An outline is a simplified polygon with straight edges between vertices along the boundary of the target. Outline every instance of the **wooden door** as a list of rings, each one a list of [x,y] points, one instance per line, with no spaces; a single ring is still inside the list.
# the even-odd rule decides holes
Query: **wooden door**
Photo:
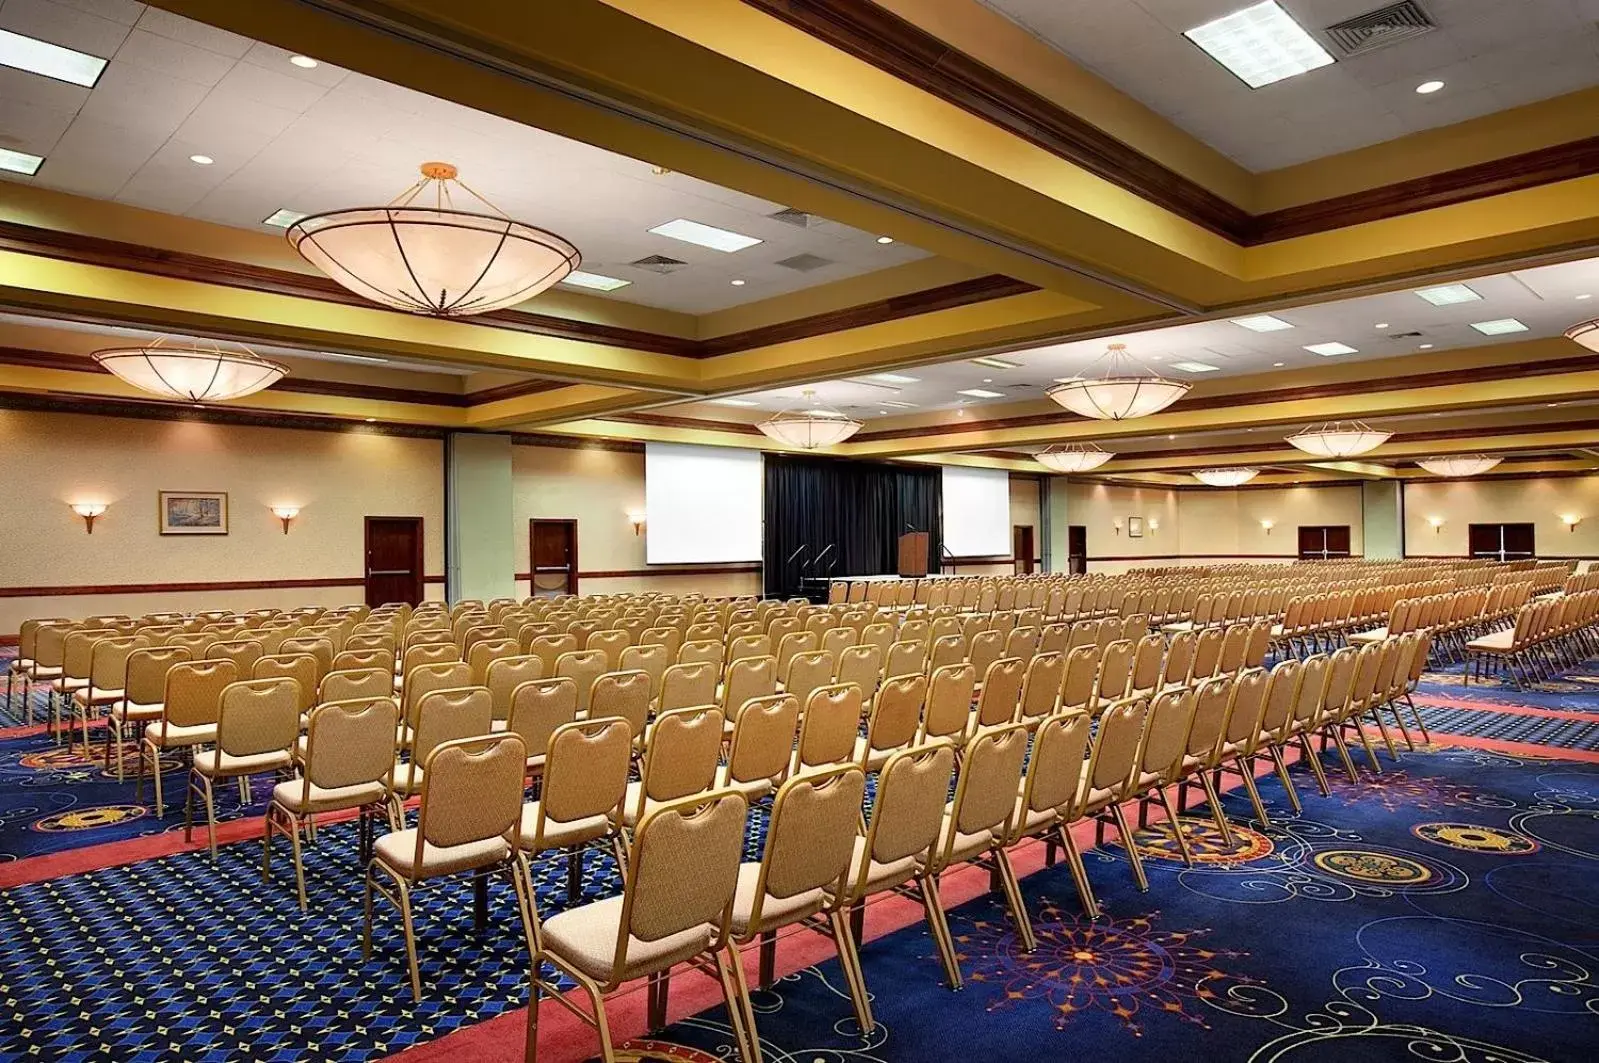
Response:
[[[1530,523],[1492,524],[1474,524],[1468,526],[1468,551],[1473,558],[1490,558],[1501,561],[1527,560],[1536,556],[1535,548],[1534,525]]]
[[[1082,574],[1086,572],[1086,526],[1076,525],[1068,525],[1068,572],[1072,574]]]
[[[1536,556],[1535,543],[1535,526],[1531,523],[1509,523],[1501,526],[1506,560],[1522,560],[1531,559]]]
[[[1013,526],[1013,548],[1014,570],[1016,574],[1031,574],[1034,570],[1035,551],[1033,526],[1018,526]]]
[[[1319,558],[1324,556],[1325,544],[1325,536],[1322,528],[1318,526],[1299,526],[1298,531],[1298,539],[1297,556],[1301,559]]]
[[[374,606],[389,602],[421,603],[423,596],[423,520],[419,517],[381,517],[367,516],[365,520],[365,582],[366,604]]]
[[[1325,546],[1328,556],[1337,557],[1348,557],[1351,553],[1351,531],[1350,526],[1328,526],[1324,528],[1325,536]]]
[[[530,553],[531,595],[535,597],[548,597],[563,594],[576,594],[578,590],[578,561],[576,519],[532,519],[530,523]]]
[[[1349,525],[1337,526],[1299,526],[1297,556],[1302,559],[1325,559],[1331,557],[1349,557],[1351,552],[1351,531]]]

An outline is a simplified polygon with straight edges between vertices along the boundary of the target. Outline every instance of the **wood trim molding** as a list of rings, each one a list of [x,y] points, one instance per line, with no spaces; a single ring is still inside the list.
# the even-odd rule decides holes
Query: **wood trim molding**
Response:
[[[345,587],[361,587],[365,585],[365,577],[349,577],[157,583],[46,585],[42,586],[0,587],[0,598],[18,598],[131,594],[168,594],[228,591]],[[424,576],[424,583],[445,583],[444,575]]]
[[[391,422],[368,422],[363,418],[287,413],[208,405],[197,408],[185,404],[153,400],[121,399],[61,393],[0,392],[0,409],[168,421],[189,421],[238,426],[328,432],[364,431],[390,436],[441,440],[449,433],[446,428]]]
[[[643,454],[645,445],[640,442],[616,440],[599,437],[565,436],[544,433],[512,433],[512,445],[580,450],[588,449]]]
[[[1251,560],[1298,560],[1297,553],[1270,554],[1266,553],[1192,554],[1178,554],[1141,555],[1107,555],[1086,557],[1086,562],[1164,561],[1175,560],[1234,560],[1238,559]]]
[[[1599,173],[1599,138],[1586,139],[1258,215],[1254,215],[1132,147],[1002,73],[969,56],[912,23],[876,5],[855,0],[743,0],[747,4],[1024,139],[1183,218],[1248,247]]]
[[[600,418],[606,421],[647,426],[725,432],[744,435],[764,436],[754,423],[703,419],[648,412],[628,412]]]
[[[694,575],[754,574],[761,573],[763,566],[758,561],[749,563],[690,565],[668,565],[647,567],[643,569],[578,571],[578,579],[639,578]],[[528,582],[533,577],[530,572],[515,573],[515,580]]]

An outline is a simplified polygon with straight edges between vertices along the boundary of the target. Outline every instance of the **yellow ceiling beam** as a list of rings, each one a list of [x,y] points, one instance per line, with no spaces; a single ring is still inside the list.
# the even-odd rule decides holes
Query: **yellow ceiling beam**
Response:
[[[634,409],[660,399],[660,394],[616,387],[581,384],[476,405],[469,408],[465,423],[475,429],[530,429],[580,418],[592,417]]]

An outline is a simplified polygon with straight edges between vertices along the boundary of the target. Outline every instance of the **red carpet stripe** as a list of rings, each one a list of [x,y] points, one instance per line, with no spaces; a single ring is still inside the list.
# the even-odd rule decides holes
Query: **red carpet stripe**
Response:
[[[1482,711],[1513,715],[1591,722],[1599,719],[1595,713],[1576,710],[1551,709],[1532,706],[1470,700],[1461,698],[1418,694],[1413,697],[1418,706]]]

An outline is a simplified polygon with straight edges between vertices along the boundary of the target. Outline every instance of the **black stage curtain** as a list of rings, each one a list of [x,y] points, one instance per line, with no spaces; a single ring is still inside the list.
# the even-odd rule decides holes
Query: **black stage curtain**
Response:
[[[764,554],[765,592],[768,597],[791,597],[821,588],[819,584],[806,585],[803,579],[896,573],[899,534],[909,531],[928,532],[928,572],[938,572],[941,537],[941,469],[813,457],[767,454],[764,465]]]

